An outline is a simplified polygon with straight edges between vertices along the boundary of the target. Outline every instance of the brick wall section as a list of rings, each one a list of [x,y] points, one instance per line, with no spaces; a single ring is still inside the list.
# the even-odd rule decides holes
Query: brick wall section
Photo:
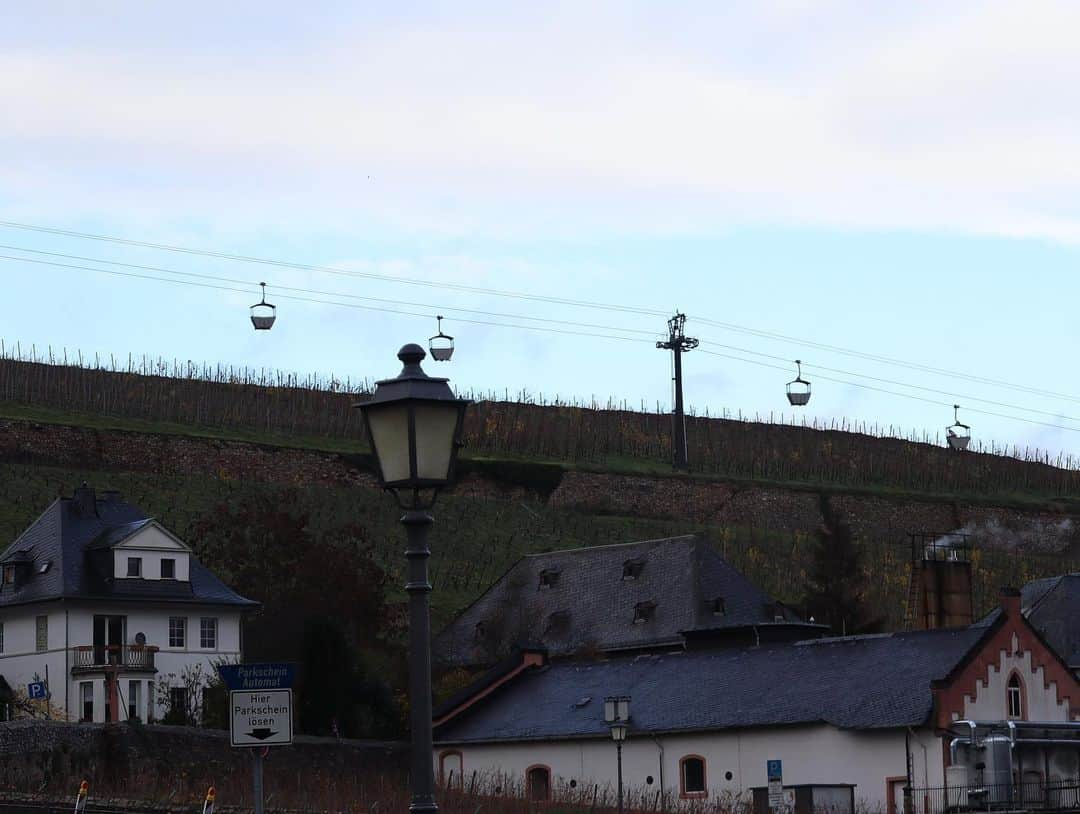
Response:
[[[17,721],[0,723],[0,788],[45,786],[62,778],[96,778],[117,788],[127,779],[182,776],[219,778],[221,783],[234,774],[246,774],[250,769],[250,750],[230,748],[228,732],[156,725],[77,724],[54,721]],[[297,736],[293,746],[273,748],[267,760],[267,771],[330,775],[360,771],[393,774],[404,770],[408,747],[404,744]]]

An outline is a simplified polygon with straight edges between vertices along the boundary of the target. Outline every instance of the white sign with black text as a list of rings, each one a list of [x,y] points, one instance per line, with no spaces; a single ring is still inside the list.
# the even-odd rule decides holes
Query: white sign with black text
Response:
[[[231,745],[235,747],[253,747],[291,744],[293,738],[292,725],[292,692],[289,688],[268,690],[234,690],[229,693],[230,713],[230,733]]]

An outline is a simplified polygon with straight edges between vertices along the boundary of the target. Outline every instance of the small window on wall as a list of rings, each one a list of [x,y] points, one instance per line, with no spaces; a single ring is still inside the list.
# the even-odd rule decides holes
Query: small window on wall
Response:
[[[186,643],[186,617],[169,617],[169,647],[184,647]]]
[[[526,783],[528,798],[530,802],[543,802],[550,800],[551,786],[551,772],[548,766],[533,766],[526,770]]]
[[[175,569],[176,563],[175,559],[165,558],[161,560],[161,579],[175,579]]]
[[[213,617],[204,617],[200,619],[200,647],[212,649],[217,647],[218,619]]]
[[[127,576],[131,578],[139,578],[142,574],[142,557],[127,557]]]
[[[705,759],[699,756],[693,755],[684,757],[680,761],[680,794],[684,797],[702,797],[706,795],[706,784]]]
[[[93,690],[93,686],[92,682],[80,682],[80,696],[82,712],[81,721],[92,722],[94,718]]]
[[[48,615],[36,616],[36,652],[45,652],[48,648]]]
[[[1023,685],[1018,675],[1013,672],[1007,684],[1007,717],[1011,719],[1023,719],[1024,715],[1023,692]]]

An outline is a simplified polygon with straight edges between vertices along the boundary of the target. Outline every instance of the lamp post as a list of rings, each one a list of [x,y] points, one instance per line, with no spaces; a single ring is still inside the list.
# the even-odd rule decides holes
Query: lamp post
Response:
[[[404,367],[396,378],[378,381],[372,400],[355,405],[361,410],[378,466],[379,479],[383,487],[393,493],[404,512],[401,521],[406,528],[408,571],[406,590],[409,596],[409,687],[411,743],[411,812],[437,812],[434,789],[430,639],[430,584],[428,576],[429,543],[428,534],[434,519],[430,511],[439,490],[450,482],[458,453],[467,401],[455,398],[445,378],[428,377],[419,365],[427,353],[417,344],[406,344],[397,354]]]
[[[605,722],[609,724],[611,736],[616,745],[617,755],[617,774],[618,814],[623,814],[622,746],[627,737],[630,717],[629,710],[630,696],[610,696],[605,698],[604,705]]]

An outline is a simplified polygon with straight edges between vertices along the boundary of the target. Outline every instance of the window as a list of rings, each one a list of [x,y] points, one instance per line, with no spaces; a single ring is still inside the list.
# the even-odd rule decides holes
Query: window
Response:
[[[480,621],[476,623],[474,630],[474,643],[481,644],[487,639],[487,628],[484,621]]]
[[[540,590],[549,589],[555,586],[558,582],[560,572],[558,569],[550,568],[548,569],[543,569],[540,574],[539,583],[538,587]]]
[[[6,585],[13,585],[16,580],[16,566],[5,566],[3,570],[3,583]]]
[[[93,682],[80,682],[80,695],[82,711],[82,721],[91,722],[94,720],[94,703]]]
[[[1023,719],[1023,687],[1019,675],[1014,672],[1011,676],[1007,684],[1007,717],[1011,719]]]
[[[680,796],[685,797],[704,797],[706,793],[705,761],[703,757],[695,755],[685,756],[680,761]]]
[[[635,558],[624,562],[623,567],[622,580],[636,580],[641,576],[645,563],[645,559]]]
[[[127,577],[134,578],[139,578],[142,574],[142,557],[127,557]]]
[[[542,802],[550,799],[551,783],[551,772],[548,766],[532,766],[527,769],[526,776],[526,783],[528,799],[533,802]]]
[[[132,680],[129,683],[128,696],[127,700],[128,710],[127,714],[128,720],[135,720],[139,719],[140,695],[142,681]]]
[[[36,616],[36,652],[45,652],[48,648],[48,615]]]
[[[217,618],[211,617],[204,617],[200,619],[200,647],[205,648],[217,648]]]
[[[653,602],[639,602],[635,606],[634,618],[633,619],[634,624],[643,624],[653,619],[655,612],[656,604]]]
[[[711,600],[710,605],[712,614],[716,616],[722,616],[726,614],[726,608],[724,600],[722,597],[717,597]]]
[[[440,781],[443,786],[448,787],[463,788],[463,757],[461,752],[457,750],[450,750],[440,753]]]
[[[188,712],[187,705],[188,699],[186,687],[171,687],[169,690],[169,708],[166,717],[167,722],[175,724],[188,724]]]
[[[176,560],[171,558],[163,558],[161,561],[161,579],[175,579],[175,572]]]
[[[186,623],[187,619],[184,617],[169,617],[169,647],[183,648],[186,643]]]

